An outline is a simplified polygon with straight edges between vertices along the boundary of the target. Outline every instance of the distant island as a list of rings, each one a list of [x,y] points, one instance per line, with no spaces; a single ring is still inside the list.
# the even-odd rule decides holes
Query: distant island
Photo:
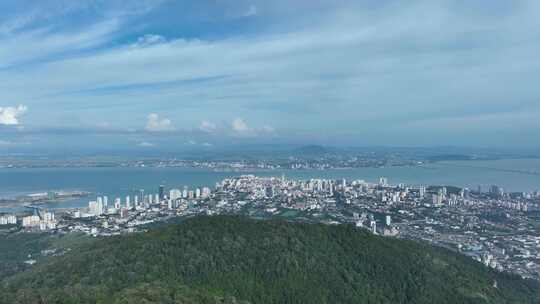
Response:
[[[266,146],[247,148],[240,147],[227,152],[212,151],[188,152],[171,155],[164,154],[158,155],[104,156],[74,156],[69,159],[58,158],[53,155],[27,156],[21,155],[0,157],[0,169],[27,168],[55,168],[64,167],[68,168],[87,167],[179,167],[202,168],[220,171],[273,170],[339,169],[350,168],[404,166],[414,166],[443,161],[484,160],[492,160],[512,158],[534,158],[539,156],[526,153],[489,151],[473,149],[464,149],[447,147],[439,148],[380,148],[336,147],[316,145],[280,148]]]

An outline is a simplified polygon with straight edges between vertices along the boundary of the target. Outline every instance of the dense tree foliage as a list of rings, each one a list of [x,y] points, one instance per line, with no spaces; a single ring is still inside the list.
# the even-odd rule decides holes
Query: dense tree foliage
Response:
[[[0,235],[0,278],[3,278],[30,267],[23,262],[33,257],[31,254],[39,253],[42,248],[46,247],[49,242],[48,238],[43,236],[42,234],[30,234],[4,234]]]
[[[375,236],[349,225],[331,226],[319,224],[292,223],[280,220],[259,221],[235,216],[194,217],[180,223],[152,230],[143,234],[104,238],[84,245],[64,256],[51,258],[31,270],[16,275],[2,282],[0,303],[241,303],[245,302],[256,303],[540,303],[540,283],[523,280],[515,276],[495,272],[468,258],[447,250],[413,242]]]

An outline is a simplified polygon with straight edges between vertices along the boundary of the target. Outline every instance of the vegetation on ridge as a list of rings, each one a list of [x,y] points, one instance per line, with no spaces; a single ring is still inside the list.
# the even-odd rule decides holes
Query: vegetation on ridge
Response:
[[[110,237],[87,243],[63,256],[50,258],[32,269],[3,280],[0,289],[0,303],[260,303],[540,303],[540,284],[535,281],[523,280],[513,275],[495,272],[468,258],[444,249],[410,241],[379,237],[349,225],[332,226],[320,224],[293,223],[280,220],[261,221],[235,216],[201,217],[186,220],[180,223],[129,236]]]

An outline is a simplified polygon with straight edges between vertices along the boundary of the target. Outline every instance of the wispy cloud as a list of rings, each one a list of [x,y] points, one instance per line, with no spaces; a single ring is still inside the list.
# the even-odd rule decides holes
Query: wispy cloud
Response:
[[[72,56],[80,53],[85,50],[97,47],[107,42],[112,38],[111,35],[119,28],[120,24],[119,20],[114,19],[101,22],[77,32],[58,32],[49,27],[38,28],[23,32],[19,34],[0,37],[0,43],[3,47],[0,50],[0,69],[11,68],[22,64],[37,63],[60,59],[65,56]]]
[[[137,144],[139,145],[137,146],[142,147],[155,147],[156,145],[152,143],[144,141]]]
[[[54,22],[35,23],[30,16],[9,22],[0,38],[0,66],[10,69],[0,70],[0,100],[24,100],[32,110],[25,120],[39,127],[84,117],[90,121],[114,121],[115,125],[138,129],[151,111],[168,114],[148,121],[145,130],[150,131],[192,130],[202,136],[232,136],[248,138],[309,133],[324,140],[330,137],[347,141],[361,137],[364,144],[376,142],[385,135],[385,140],[399,140],[430,132],[436,140],[437,119],[471,113],[478,116],[511,108],[508,117],[519,110],[507,106],[521,100],[530,100],[519,111],[534,111],[538,89],[540,42],[535,38],[540,31],[539,5],[537,1],[523,1],[483,7],[463,2],[411,1],[406,2],[322,1],[311,2],[278,0],[208,5],[210,9],[233,12],[177,19],[198,20],[189,27],[173,27],[155,15],[139,16],[142,21],[132,25],[127,14],[117,13],[121,4],[89,22],[60,27]],[[237,18],[233,22],[254,22],[253,31],[225,26],[228,18]],[[497,122],[488,118],[473,132],[485,134]],[[464,133],[450,127],[442,138],[460,140]],[[508,125],[524,144],[531,141],[514,126]],[[141,14],[153,10],[155,6],[150,5],[135,11]],[[537,126],[530,116],[523,116],[531,126]],[[118,117],[118,110],[129,114]],[[272,126],[279,126],[277,133]]]

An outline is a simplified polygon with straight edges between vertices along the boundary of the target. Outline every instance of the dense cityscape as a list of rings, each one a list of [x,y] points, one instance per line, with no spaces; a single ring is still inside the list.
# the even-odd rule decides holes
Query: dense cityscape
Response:
[[[115,198],[99,196],[89,202],[87,208],[51,211],[35,208],[32,215],[3,214],[0,218],[0,224],[11,233],[21,233],[43,231],[54,233],[82,232],[94,236],[107,236],[144,231],[153,223],[196,215],[239,214],[257,218],[282,217],[290,220],[339,224],[351,224],[379,235],[417,240],[448,248],[457,251],[500,271],[516,273],[525,278],[540,279],[540,236],[538,225],[540,214],[540,192],[507,194],[502,188],[494,185],[487,189],[471,189],[446,186],[410,186],[402,184],[391,184],[386,177],[381,177],[378,183],[371,183],[360,180],[329,180],[325,179],[295,180],[280,177],[258,177],[251,174],[219,181],[213,188],[206,187],[191,189],[184,187],[167,189],[163,186],[156,187],[156,193],[146,193],[142,190],[138,193]],[[30,258],[29,264],[36,262]]]

